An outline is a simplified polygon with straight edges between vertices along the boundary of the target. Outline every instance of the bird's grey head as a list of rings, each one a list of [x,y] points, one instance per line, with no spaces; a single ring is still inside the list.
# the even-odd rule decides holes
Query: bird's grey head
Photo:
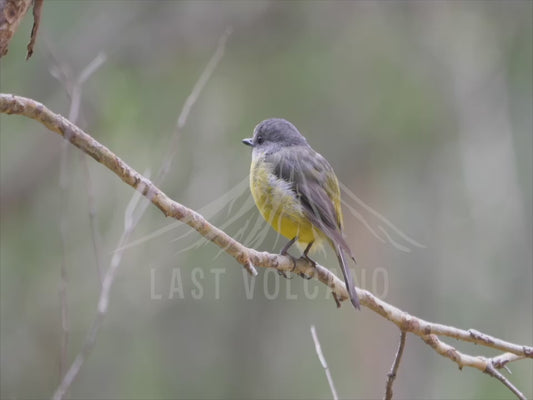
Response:
[[[271,118],[261,122],[255,127],[253,137],[243,140],[243,143],[261,151],[270,152],[276,151],[283,147],[307,145],[306,139],[300,133],[293,124],[286,120],[278,118]]]

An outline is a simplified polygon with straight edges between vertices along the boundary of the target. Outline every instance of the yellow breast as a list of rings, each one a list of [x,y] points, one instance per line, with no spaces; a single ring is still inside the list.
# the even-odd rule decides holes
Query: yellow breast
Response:
[[[325,236],[322,232],[313,226],[310,221],[306,218],[301,205],[290,185],[287,181],[278,178],[272,172],[272,165],[264,161],[262,157],[258,157],[252,161],[250,176],[250,184],[252,195],[258,209],[265,220],[279,233],[288,239],[292,239],[298,237],[297,244],[301,249],[306,247],[309,242],[316,242],[311,249],[315,250],[320,247]]]

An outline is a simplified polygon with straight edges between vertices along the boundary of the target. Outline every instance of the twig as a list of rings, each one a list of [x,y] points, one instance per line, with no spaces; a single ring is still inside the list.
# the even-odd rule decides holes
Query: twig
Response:
[[[60,279],[60,290],[59,290],[61,309],[61,329],[62,335],[60,349],[60,359],[59,372],[60,380],[63,380],[67,364],[69,336],[69,324],[68,315],[67,292],[68,285],[67,278],[67,262],[66,258],[67,244],[67,214],[62,212],[60,224],[62,251],[62,255]],[[69,113],[69,120],[76,125],[78,119],[81,100],[81,95],[83,83],[102,65],[105,60],[105,55],[99,54],[80,74],[76,80],[70,79],[72,72],[70,69],[66,70],[61,70],[57,65],[57,71],[62,73],[55,76],[65,87],[71,99]],[[62,147],[59,185],[62,193],[61,197],[65,203],[62,207],[63,210],[67,209],[68,203],[67,193],[69,182],[69,172],[68,161],[71,148],[66,140]],[[94,218],[94,208],[92,211],[90,178],[85,156],[84,156],[88,183],[87,187],[89,194],[89,216],[91,227],[93,246],[97,260],[97,268],[100,281],[101,282],[100,274],[99,251],[96,241],[97,236]],[[34,17],[35,19],[31,42],[28,46],[28,58],[30,58],[39,23],[42,1],[34,3]]]
[[[493,366],[498,369],[503,368],[507,369],[509,373],[510,372],[507,368],[506,364],[510,362],[516,361],[524,358],[524,356],[517,355],[512,353],[505,353],[498,356],[492,358],[491,361]]]
[[[198,213],[172,200],[149,180],[130,167],[107,148],[60,115],[53,113],[42,104],[30,99],[8,94],[0,94],[0,113],[23,115],[38,121],[52,131],[64,136],[74,145],[114,172],[120,179],[140,192],[162,211],[165,216],[174,218],[187,224],[233,257],[242,265],[250,264],[266,268],[273,268],[285,272],[292,271],[316,278],[330,288],[341,302],[349,298],[344,282],[329,270],[321,265],[314,265],[302,258],[295,260],[289,256],[260,252],[246,247],[211,224]],[[429,322],[411,315],[376,297],[368,291],[358,288],[360,303],[395,324],[402,330],[420,336],[440,354],[453,359],[447,354],[440,352],[438,346],[433,346],[434,338],[438,340],[437,335],[452,337],[456,339],[481,345],[517,355],[521,358],[533,358],[533,347],[511,343],[473,330],[465,330],[450,326]],[[478,368],[474,360],[483,359],[470,356],[469,362],[462,364]]]
[[[27,46],[27,52],[26,61],[32,56],[37,36],[38,30],[40,25],[41,15],[43,0],[33,0],[33,14],[34,20],[30,37],[30,41]]]
[[[64,398],[66,393],[78,374],[85,360],[90,353],[95,343],[98,332],[103,319],[104,315],[98,312],[96,317],[93,321],[82,346],[82,350],[78,354],[74,360],[54,394],[52,398],[55,400]]]
[[[59,380],[63,378],[67,364],[68,351],[69,331],[68,313],[67,290],[68,286],[67,277],[67,234],[67,228],[68,222],[66,210],[68,209],[68,195],[67,197],[69,182],[69,158],[71,151],[71,147],[66,140],[61,144],[60,167],[60,173],[59,186],[61,194],[60,197],[60,224],[61,252],[60,279],[59,298],[60,296],[61,330],[60,361],[59,370]]]
[[[387,376],[386,386],[385,399],[388,400],[392,399],[393,394],[392,387],[397,374],[402,355],[404,350],[406,338],[406,331],[401,331],[400,341],[396,355],[391,369]]]
[[[190,111],[196,102],[224,54],[227,41],[232,31],[230,26],[221,37],[218,42],[217,48],[204,69],[200,75],[191,92],[187,98],[178,117],[176,122],[175,131],[170,143],[168,153],[163,162],[161,168],[156,176],[155,181],[159,184],[166,175],[170,169],[173,158],[177,150],[177,145],[181,131],[185,125]]]
[[[526,398],[517,388],[500,373],[495,369],[504,367],[506,363],[523,358],[522,356],[507,353],[492,359],[488,359],[480,356],[473,356],[460,352],[450,345],[442,341],[434,334],[421,337],[425,343],[432,347],[435,351],[443,356],[448,358],[457,363],[460,370],[465,366],[473,367],[497,379],[507,387],[519,398],[525,400]]]
[[[69,113],[68,119],[74,123],[78,120],[80,110],[82,86],[91,75],[96,72],[97,69],[101,67],[106,60],[107,56],[103,53],[100,53],[84,68],[75,81],[70,83],[66,81],[66,88],[71,98],[71,105]]]
[[[91,229],[91,240],[93,247],[93,251],[95,255],[95,261],[97,272],[99,285],[101,286],[103,281],[103,265],[100,242],[100,236],[98,232],[94,194],[94,188],[93,186],[87,157],[83,157],[82,161],[85,174],[87,190],[88,205],[90,229]]]
[[[315,326],[311,324],[311,334],[315,345],[315,349],[318,357],[323,368],[324,368],[325,372],[332,395],[334,400],[338,400],[338,396],[334,385],[332,377],[330,372],[325,358],[322,352],[321,346],[316,332]]]
[[[85,361],[91,352],[103,321],[108,310],[110,290],[123,255],[123,251],[116,251],[113,256],[109,267],[107,270],[103,281],[97,308],[97,313],[86,336],[81,350],[74,360],[54,394],[52,400],[58,400],[63,399],[66,393],[78,375]],[[137,199],[134,195],[125,211],[125,228],[122,234],[117,247],[124,245],[135,228],[131,214],[134,210],[134,204]]]
[[[508,388],[521,400],[526,400],[526,398],[524,394],[520,391],[504,376],[490,363],[489,363],[486,368],[483,372],[497,379],[501,382]]]
[[[67,363],[68,352],[69,332],[68,315],[67,292],[68,283],[67,281],[66,258],[66,238],[65,225],[66,221],[62,218],[60,230],[61,230],[62,254],[60,272],[60,282],[59,295],[60,305],[61,327],[60,352],[59,369],[59,379],[62,379],[66,369]]]
[[[104,53],[99,53],[81,72],[75,82],[70,85],[66,81],[66,88],[71,98],[71,106],[69,112],[69,120],[75,123],[78,119],[80,114],[82,89],[83,85],[105,62],[107,58]],[[102,286],[102,261],[101,250],[99,244],[99,238],[94,205],[94,197],[93,188],[91,181],[90,171],[87,160],[87,157],[83,157],[82,163],[84,164],[88,201],[89,220],[91,232],[91,240],[95,256],[98,281]]]
[[[101,290],[97,307],[97,314],[89,331],[80,352],[75,359],[53,396],[54,400],[62,399],[76,378],[85,360],[90,353],[93,347],[102,322],[108,310],[110,293],[117,272],[119,268],[126,245],[131,235],[147,209],[149,202],[144,202],[138,206],[140,198],[139,192],[143,193],[151,201],[151,193],[141,182],[126,208],[124,220],[124,229],[117,245],[110,264],[101,282]],[[162,181],[168,172],[175,153],[180,130],[184,127],[191,108],[194,104],[222,56],[224,52],[225,44],[230,33],[229,29],[220,39],[217,48],[185,103],[178,119],[175,133],[171,142],[170,150],[158,175],[158,180]],[[81,85],[105,60],[105,56],[100,55],[84,69],[77,81],[70,90],[72,102],[76,107],[71,107],[70,120],[78,117],[81,94]],[[253,266],[246,269],[253,273]]]
[[[72,123],[76,124],[80,114],[82,88],[84,83],[101,67],[106,60],[106,55],[103,53],[99,53],[81,72],[76,79],[72,78],[73,72],[68,66],[62,65],[58,61],[51,50],[49,48],[49,53],[55,65],[51,70],[51,74],[64,86],[67,93],[70,98],[70,104],[68,118]],[[91,182],[90,171],[87,162],[87,158],[83,156],[83,161],[86,178],[86,183],[88,199],[89,217],[91,232],[91,239],[96,260],[96,265],[99,283],[102,284],[102,265],[100,248],[98,238],[99,238],[95,215],[94,202],[94,195]],[[64,180],[68,172],[66,165],[66,159],[68,148],[66,141],[62,153],[62,167],[61,172]],[[62,197],[67,197],[65,192]]]

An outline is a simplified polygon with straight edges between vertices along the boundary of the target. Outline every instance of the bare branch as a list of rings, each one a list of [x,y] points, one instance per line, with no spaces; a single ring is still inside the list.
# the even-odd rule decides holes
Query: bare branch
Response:
[[[533,358],[533,347],[520,345],[505,341],[501,339],[473,330],[464,330],[452,326],[429,322],[417,317],[411,315],[379,299],[366,290],[358,289],[361,299],[361,303],[397,325],[401,329],[415,334],[421,337],[432,334],[454,338],[458,340],[479,344],[488,347],[524,356],[528,358]],[[342,297],[343,301],[347,297]]]
[[[460,370],[465,366],[473,367],[497,379],[507,387],[518,397],[525,400],[526,398],[521,392],[496,369],[504,367],[506,363],[520,359],[524,357],[519,355],[507,353],[491,359],[480,356],[472,356],[459,351],[450,345],[442,341],[435,334],[429,334],[431,335],[422,336],[422,339],[438,353],[445,357],[446,357],[457,363]]]
[[[68,304],[67,291],[68,286],[67,277],[67,257],[66,257],[68,246],[67,244],[68,240],[68,223],[67,214],[63,211],[68,209],[68,198],[67,194],[69,183],[69,159],[72,149],[65,140],[61,145],[59,187],[61,192],[60,201],[60,224],[61,252],[60,279],[60,286],[59,291],[61,315],[61,335],[59,377],[60,381],[63,378],[67,364],[69,333]]]
[[[142,182],[137,188],[139,192],[135,192],[126,208],[124,219],[124,230],[120,238],[110,264],[101,282],[101,290],[97,308],[97,314],[89,331],[80,352],[77,356],[54,394],[53,398],[58,400],[63,398],[76,378],[85,360],[91,352],[102,322],[108,310],[111,289],[129,239],[148,207],[149,202],[144,202],[139,205],[140,191],[150,200],[150,192],[143,193],[144,189]],[[172,159],[174,157],[179,133],[185,124],[191,108],[194,104],[223,55],[225,46],[230,30],[228,30],[220,39],[217,48],[185,103],[178,119],[175,133],[171,141],[168,155],[165,159],[158,175],[159,182],[161,182],[169,171]],[[66,86],[71,98],[71,106],[68,120],[73,121],[78,118],[81,96],[81,88],[86,79],[102,65],[106,58],[104,54],[100,54],[83,70],[74,84]],[[58,79],[72,75],[71,71],[57,67],[56,74]],[[257,275],[257,272],[251,263],[247,263],[244,268],[252,275]],[[96,248],[95,233],[93,229],[93,244]],[[70,139],[67,134],[65,138]]]
[[[95,255],[95,260],[99,284],[102,285],[103,277],[103,265],[100,241],[100,237],[97,225],[94,195],[94,189],[88,163],[88,158],[84,156],[82,161],[86,180],[88,202],[89,220],[91,232],[91,240],[93,247],[93,251]]]
[[[506,364],[510,362],[516,361],[525,358],[524,356],[518,355],[511,353],[504,353],[491,359],[493,366],[498,369],[503,368],[507,368]]]
[[[66,258],[67,240],[67,215],[62,212],[60,224],[62,251],[60,291],[59,289],[61,312],[61,326],[62,336],[60,348],[60,360],[59,371],[60,381],[63,380],[67,365],[69,334],[68,306],[67,301],[67,262]],[[72,123],[77,123],[81,101],[81,96],[83,83],[105,62],[105,55],[99,54],[79,75],[76,80],[72,80],[73,72],[65,66],[62,70],[58,64],[56,70],[60,72],[54,76],[62,83],[70,97],[70,105],[69,118]],[[84,160],[89,201],[89,217],[91,228],[91,235],[94,249],[99,280],[101,285],[101,275],[99,249],[97,245],[97,234],[94,213],[93,196],[91,192],[90,176],[86,158],[84,155]],[[66,140],[62,146],[61,159],[60,180],[59,185],[62,192],[62,198],[64,202],[68,202],[67,191],[69,182],[68,178],[69,174],[68,160],[71,148]],[[34,27],[31,41],[28,47],[28,58],[30,58],[39,23],[41,2],[34,3]],[[66,203],[61,208],[66,209]]]
[[[95,343],[97,335],[103,319],[103,314],[98,313],[91,326],[82,347],[82,349],[78,354],[74,360],[59,386],[56,390],[52,398],[56,400],[64,398],[66,393],[78,374],[85,360],[90,353]]]
[[[41,15],[43,0],[33,0],[33,14],[34,20],[31,33],[30,40],[27,46],[27,54],[26,61],[32,56],[37,36],[38,30],[40,25]]]
[[[315,349],[318,357],[325,372],[328,382],[334,400],[338,400],[338,396],[334,385],[332,377],[330,372],[325,358],[322,352],[321,346],[317,335],[316,330],[314,324],[311,327],[311,334],[315,345]]]
[[[175,131],[170,144],[168,154],[165,158],[160,170],[156,177],[156,182],[159,184],[169,171],[172,161],[177,149],[177,144],[181,131],[185,125],[190,111],[196,102],[224,54],[227,41],[232,32],[232,28],[228,28],[218,41],[217,48],[202,72],[198,80],[193,87],[192,91],[186,99],[181,111],[176,122]]]
[[[185,124],[191,109],[196,102],[201,92],[202,91],[223,55],[225,50],[226,43],[232,31],[229,27],[219,40],[219,43],[215,52],[209,61],[186,101],[178,118],[177,125],[178,129],[182,129]]]
[[[76,79],[73,79],[73,71],[67,65],[61,65],[52,52],[50,50],[50,55],[55,65],[51,69],[51,73],[64,87],[70,98],[70,104],[68,118],[72,123],[76,124],[78,120],[80,112],[82,87],[83,85],[97,69],[101,67],[106,60],[106,55],[103,53],[99,53],[81,72]],[[94,196],[89,169],[86,157],[83,157],[83,160],[88,198],[89,218],[91,233],[91,238],[96,260],[96,264],[99,282],[102,283],[102,264],[98,237],[98,232],[95,219]],[[66,175],[68,170],[64,161],[67,153],[67,147],[65,146],[62,152],[62,161],[63,163],[61,171],[63,179],[66,179]]]
[[[61,223],[61,231],[62,255],[60,271],[60,281],[59,296],[60,304],[61,326],[60,354],[59,367],[59,379],[62,379],[66,369],[68,353],[69,331],[68,315],[67,292],[68,283],[67,279],[66,260],[66,243],[65,222],[64,219]]]
[[[211,224],[200,214],[172,200],[149,180],[130,167],[112,152],[62,116],[52,112],[42,104],[30,99],[8,94],[0,94],[0,113],[23,115],[38,121],[52,131],[64,136],[74,145],[114,172],[120,179],[134,188],[147,198],[168,217],[174,218],[185,223],[233,257],[242,265],[250,264],[266,268],[273,268],[285,272],[292,271],[316,278],[332,290],[340,302],[349,298],[344,282],[326,268],[317,264],[316,267],[304,258],[294,259],[289,256],[260,252],[246,247]],[[410,332],[420,337],[438,353],[455,361],[461,366],[469,366],[485,371],[487,366],[485,358],[465,355],[439,340],[437,335],[452,337],[456,339],[481,345],[514,354],[517,358],[506,357],[503,364],[523,358],[533,358],[533,347],[511,343],[474,330],[465,330],[446,325],[429,322],[413,316],[378,298],[368,291],[358,288],[361,304],[394,323],[403,331]],[[99,306],[99,312],[106,309]],[[105,278],[103,291],[107,285]]]
[[[97,69],[101,67],[106,60],[106,56],[104,53],[100,53],[85,67],[74,82],[65,81],[62,77],[55,77],[64,84],[67,91],[71,98],[71,102],[68,119],[75,124],[79,117],[79,113],[81,104],[81,96],[82,86],[91,75],[96,72]],[[72,76],[72,72],[68,71],[65,75],[67,77]]]
[[[402,355],[404,350],[406,338],[406,332],[401,330],[401,333],[399,345],[391,370],[387,375],[386,387],[385,400],[391,400],[393,395],[392,387],[397,374]]]
[[[491,364],[493,363],[489,363],[485,371],[482,371],[489,375],[497,379],[501,382],[508,388],[521,400],[526,400],[526,398],[524,394],[520,391],[504,376]]]

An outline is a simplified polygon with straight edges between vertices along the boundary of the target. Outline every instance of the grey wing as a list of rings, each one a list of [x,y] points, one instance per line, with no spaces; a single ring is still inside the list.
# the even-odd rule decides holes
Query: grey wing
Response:
[[[340,193],[335,179],[335,187],[328,187],[333,180],[328,178],[329,174],[335,174],[327,160],[309,147],[300,147],[289,149],[282,149],[273,155],[272,163],[275,175],[289,183],[292,189],[300,200],[306,215],[315,227],[321,230],[329,238],[338,258],[351,302],[356,309],[360,308],[359,299],[353,283],[353,278],[344,258],[344,251],[356,262],[352,252],[342,235],[341,226],[341,219],[337,212],[331,197],[336,198],[340,203]]]
[[[326,234],[333,243],[337,244],[353,258],[351,250],[342,236],[339,216],[326,188],[328,174],[334,174],[333,169],[325,158],[309,147],[300,146],[296,147],[283,149],[273,155],[276,159],[272,162],[276,176],[290,183],[292,189],[301,202],[306,215],[314,225]]]

